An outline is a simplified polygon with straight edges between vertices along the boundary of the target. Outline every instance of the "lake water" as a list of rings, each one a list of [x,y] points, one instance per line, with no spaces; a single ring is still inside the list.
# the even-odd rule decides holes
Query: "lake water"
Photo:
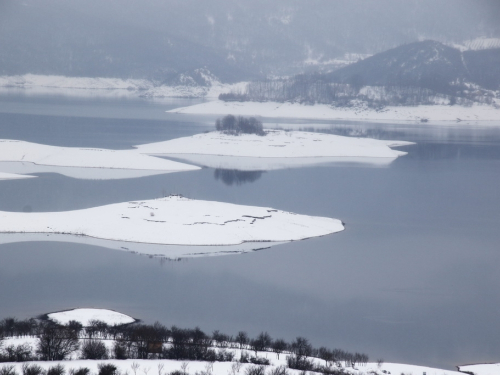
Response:
[[[253,335],[266,330],[275,338],[308,337],[313,344],[367,353],[373,361],[381,357],[387,362],[402,362],[450,368],[463,363],[500,361],[500,271],[500,127],[482,127],[381,124],[272,120],[267,126],[326,127],[340,133],[360,132],[374,136],[418,142],[403,149],[410,153],[384,168],[352,166],[302,168],[264,172],[217,171],[207,168],[193,172],[168,174],[134,179],[95,181],[74,179],[55,174],[41,174],[35,179],[0,182],[0,210],[37,212],[70,210],[138,199],[150,199],[176,192],[192,198],[271,207],[299,213],[343,219],[347,231],[334,235],[281,245],[254,253],[174,261],[166,261],[98,247],[65,243],[31,242],[0,245],[0,316],[32,317],[46,312],[85,306],[112,308],[152,323],[157,320],[165,324],[186,327],[198,326],[208,332],[217,329],[233,335],[242,329]],[[199,133],[212,127],[213,117],[198,118],[164,113],[166,109],[193,104],[193,100],[146,100],[126,98],[30,96],[19,93],[0,94],[0,137],[56,145],[119,148]]]

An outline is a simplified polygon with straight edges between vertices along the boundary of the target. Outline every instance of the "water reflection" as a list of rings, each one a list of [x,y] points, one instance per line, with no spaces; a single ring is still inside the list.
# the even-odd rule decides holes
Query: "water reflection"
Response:
[[[246,183],[252,183],[261,178],[264,171],[243,171],[235,169],[214,169],[214,177],[216,180],[220,180],[226,185],[231,186],[235,185],[239,186]]]
[[[181,193],[192,198],[268,207],[311,215],[337,217],[347,221],[347,230],[340,236],[329,236],[279,245],[269,250],[225,257],[203,257],[176,262],[154,260],[120,251],[112,251],[100,246],[57,242],[25,242],[0,245],[0,318],[11,315],[25,318],[52,311],[84,306],[113,308],[151,323],[157,320],[183,327],[199,326],[206,331],[218,329],[230,334],[245,330],[254,336],[265,329],[273,336],[292,340],[298,335],[308,337],[315,346],[339,347],[392,361],[448,367],[463,363],[499,361],[500,337],[498,333],[498,312],[500,308],[499,242],[500,200],[499,190],[500,128],[395,124],[357,124],[349,127],[376,138],[376,132],[366,133],[362,129],[382,129],[383,138],[402,139],[418,143],[405,149],[409,154],[396,160],[386,168],[300,168],[276,170],[255,182],[229,185],[217,180],[213,169],[124,180],[78,180],[48,173],[29,180],[3,181],[0,185],[0,209],[14,211],[58,211],[91,207],[118,202],[159,197],[163,193]],[[47,144],[120,148],[200,133],[206,124],[179,122],[168,115],[160,121],[164,108],[152,106],[135,111],[131,102],[117,104],[114,112],[119,116],[130,114],[132,119],[103,119],[87,105],[83,108],[93,119],[52,116],[4,115],[0,102],[0,137],[28,140]],[[157,122],[146,116],[140,121],[133,119],[152,110],[159,111]],[[30,103],[22,103],[18,108],[35,107]],[[296,127],[310,126],[301,120]],[[72,107],[78,107],[82,104],[73,100]],[[232,170],[238,167],[214,167]]]

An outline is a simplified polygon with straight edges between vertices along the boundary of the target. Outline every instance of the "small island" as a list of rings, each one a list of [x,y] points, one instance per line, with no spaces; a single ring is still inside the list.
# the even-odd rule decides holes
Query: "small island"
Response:
[[[209,201],[195,200],[176,195],[153,200],[127,202],[80,210],[60,212],[26,213],[0,211],[0,223],[1,243],[6,237],[13,236],[5,242],[21,241],[29,239],[27,234],[59,235],[69,242],[78,242],[82,237],[96,239],[132,243],[187,246],[190,251],[192,246],[214,246],[212,251],[223,252],[219,247],[253,243],[258,245],[245,250],[249,251],[284,242],[300,240],[336,233],[344,229],[342,222],[338,219],[301,215],[266,207],[256,207]],[[211,250],[203,250],[210,255]],[[143,251],[148,254],[152,252]]]
[[[376,165],[387,165],[400,156],[406,155],[406,152],[390,149],[394,147],[412,145],[412,142],[350,137],[311,132],[299,131],[271,130],[262,128],[262,123],[253,117],[247,118],[228,115],[216,121],[216,131],[209,132],[162,142],[140,145],[136,146],[139,152],[147,155],[168,157],[195,164],[213,168],[245,170],[267,170],[318,165],[329,163],[358,163]]]

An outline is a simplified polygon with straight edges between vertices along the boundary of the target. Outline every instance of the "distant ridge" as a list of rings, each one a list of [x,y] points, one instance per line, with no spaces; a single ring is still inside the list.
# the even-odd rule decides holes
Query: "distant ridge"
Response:
[[[385,51],[338,70],[328,75],[328,81],[353,84],[361,86],[367,85],[374,86],[413,86],[425,88],[441,93],[453,95],[467,87],[466,83],[475,84],[487,89],[494,90],[500,90],[500,49],[471,50],[462,52],[455,48],[447,46],[437,41],[428,40],[404,45]]]

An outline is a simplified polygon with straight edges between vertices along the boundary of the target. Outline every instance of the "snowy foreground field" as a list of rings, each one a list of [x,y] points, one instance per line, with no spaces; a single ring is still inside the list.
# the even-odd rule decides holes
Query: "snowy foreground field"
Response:
[[[145,155],[139,153],[135,150],[116,150],[89,148],[61,147],[45,145],[22,141],[0,139],[0,172],[11,173],[10,177],[6,174],[6,178],[21,178],[13,176],[12,174],[45,173],[49,172],[62,174],[73,178],[92,179],[108,179],[138,177],[174,172],[198,170],[199,167]]]
[[[362,106],[349,108],[345,107],[331,107],[323,104],[309,105],[304,105],[296,103],[256,102],[226,102],[217,100],[191,106],[174,109],[166,112],[183,114],[224,115],[229,114],[247,116],[253,116],[258,115],[265,118],[286,118],[332,120],[366,121],[375,122],[407,122],[451,123],[462,122],[466,124],[475,124],[479,122],[494,122],[498,124],[500,120],[500,110],[492,106],[476,104],[470,107],[442,105],[435,105],[408,107],[387,107],[381,110],[372,109]]]
[[[38,365],[46,370],[59,364],[64,367],[65,373],[68,374],[81,368],[88,368],[92,375],[99,372],[99,365],[110,364],[116,366],[120,374],[161,375],[167,375],[175,371],[179,371],[183,374],[216,375],[246,375],[256,365],[237,362],[243,355],[255,356],[269,360],[269,364],[262,367],[264,374],[273,375],[284,375],[284,369],[289,375],[303,374],[302,371],[286,368],[288,352],[279,354],[269,351],[256,351],[231,347],[221,348],[214,345],[212,349],[216,351],[231,352],[234,357],[233,361],[224,362],[192,361],[166,359],[88,360],[81,360],[82,355],[81,348],[71,354],[67,361],[37,361],[28,363]],[[347,374],[358,375],[370,374],[375,375],[421,375],[457,375],[459,372],[413,365],[386,363],[379,364],[375,363],[358,364],[351,368],[341,362],[332,365],[331,369],[342,370]],[[47,318],[61,324],[67,324],[70,320],[78,322],[84,327],[88,327],[93,319],[104,322],[110,326],[118,326],[135,322],[134,318],[112,310],[89,308],[81,308],[47,314]],[[4,346],[28,344],[32,349],[36,348],[39,339],[35,337],[7,337],[4,341]],[[23,374],[22,363],[13,362],[0,364],[0,372],[2,367],[14,369],[19,374]],[[100,339],[111,353],[115,342],[111,339]],[[324,361],[314,357],[307,358],[319,366],[325,365]],[[80,346],[84,343],[86,339],[80,338]],[[478,372],[477,375],[490,375]],[[314,374],[313,370],[308,373]]]
[[[459,370],[466,373],[470,374],[479,375],[496,375],[500,374],[500,363],[494,363],[492,364],[480,364],[470,365],[458,366]]]
[[[259,243],[246,250],[248,251],[284,242],[299,240],[335,233],[344,230],[342,222],[336,219],[301,215],[269,208],[238,205],[216,202],[193,200],[178,196],[171,196],[155,200],[128,202],[80,210],[61,212],[25,213],[0,211],[0,232],[7,234],[1,238],[7,238],[13,233],[59,234],[64,236],[66,241],[78,240],[81,236],[107,240],[137,243],[187,246],[186,251],[192,251],[192,246],[204,246],[202,253],[221,252],[221,247],[249,243]],[[147,246],[142,252],[153,255],[170,255],[158,253],[156,247],[153,253],[147,253]],[[23,236],[18,236],[18,240],[23,240]]]
[[[256,365],[250,364],[240,364],[236,362],[218,362],[161,360],[147,360],[129,359],[127,360],[73,360],[48,362],[44,361],[30,362],[39,365],[45,370],[60,364],[64,367],[66,371],[77,370],[83,367],[89,368],[92,374],[98,374],[98,365],[110,363],[116,366],[120,374],[137,375],[160,375],[159,369],[162,375],[167,375],[175,370],[188,375],[245,375],[248,370]],[[385,363],[380,367],[374,362],[352,368],[342,366],[346,374],[359,375],[424,375],[463,375],[463,372],[452,371],[421,366],[391,363]],[[272,365],[264,366],[265,374],[270,375],[279,367],[286,364],[285,355],[280,355],[279,361],[276,354],[268,352],[258,352],[258,357],[266,357]],[[22,363],[2,363],[0,367],[13,365],[18,374],[22,374]],[[291,375],[303,374],[303,371],[286,369],[287,373]],[[239,358],[241,350],[235,349],[229,349],[235,352],[235,357]],[[477,373],[474,375],[491,375],[488,373]],[[308,374],[319,374],[309,370]],[[497,375],[499,372],[491,373]],[[187,368],[183,371],[185,365]]]
[[[266,170],[326,163],[350,162],[380,165],[388,164],[400,156],[408,154],[406,152],[393,150],[389,147],[407,146],[414,143],[402,141],[388,141],[365,138],[358,138],[299,131],[265,130],[266,136],[251,134],[229,135],[217,131],[155,143],[136,146],[139,152],[150,155],[174,157],[183,161],[214,168],[246,170]]]

